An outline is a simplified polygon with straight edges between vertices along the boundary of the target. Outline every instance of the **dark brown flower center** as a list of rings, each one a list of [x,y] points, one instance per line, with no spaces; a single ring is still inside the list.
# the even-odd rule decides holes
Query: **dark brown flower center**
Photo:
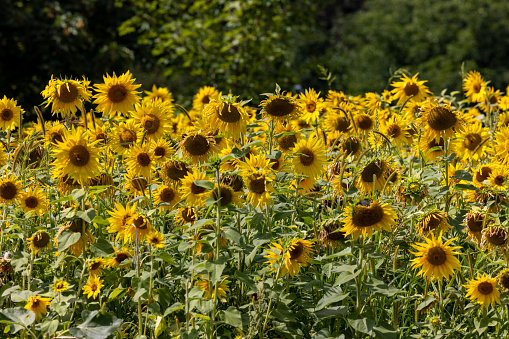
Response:
[[[222,207],[224,207],[231,203],[233,199],[233,195],[232,190],[226,187],[221,187],[221,193],[220,191],[221,196],[221,200],[220,203]],[[217,200],[218,199],[217,188],[217,186],[212,193],[212,196],[214,200]]]
[[[166,154],[166,149],[164,147],[158,146],[159,147],[155,147],[154,152],[155,156],[160,157],[164,157]]]
[[[4,109],[3,109],[0,115],[1,115],[1,119],[4,121],[9,121],[13,119],[14,114],[11,109],[6,108]]]
[[[280,98],[275,98],[268,103],[266,104],[265,109],[266,113],[269,115],[277,117],[281,117],[286,116],[293,113],[295,109],[295,104],[290,102],[286,99]]]
[[[497,246],[504,246],[507,241],[507,230],[504,229],[500,227],[491,227],[487,232],[486,237],[490,244]]]
[[[37,248],[43,248],[49,244],[50,238],[49,234],[46,232],[40,232],[35,235],[32,242],[33,242],[33,245]]]
[[[476,172],[476,179],[478,182],[482,182],[487,179],[492,172],[492,169],[489,167],[481,167],[481,169],[480,170]]]
[[[64,103],[70,103],[75,101],[78,97],[78,91],[75,85],[71,83],[68,82],[61,85],[60,84],[59,91],[59,101],[60,101]]]
[[[464,142],[464,146],[469,150],[474,151],[481,142],[482,140],[480,135],[476,133],[471,133],[466,136],[465,137]]]
[[[165,188],[161,191],[160,196],[160,200],[163,202],[170,203],[175,198],[176,194],[175,190],[171,188]]]
[[[442,220],[441,216],[439,215],[431,214],[426,223],[426,217],[422,222],[422,229],[424,232],[428,232],[437,228],[441,224]]]
[[[301,164],[305,166],[309,166],[313,164],[315,158],[314,154],[311,150],[307,149],[301,151],[299,152],[303,154],[298,156]]]
[[[428,142],[428,145],[429,149],[436,148],[434,147],[439,147],[442,149],[438,150],[434,150],[431,152],[442,152],[444,148],[445,144],[444,139],[442,138],[440,138],[438,144],[433,138],[432,140]]]
[[[290,256],[290,260],[295,260],[299,258],[304,252],[304,246],[302,242],[300,241],[297,242],[297,243],[293,245],[289,251]]]
[[[72,164],[79,167],[86,166],[89,162],[90,158],[90,154],[86,146],[80,145],[76,145],[72,147],[71,148],[69,152],[69,159]]]
[[[30,196],[25,199],[25,205],[29,208],[33,209],[37,207],[39,204],[38,198],[35,196]]]
[[[449,108],[445,107],[435,107],[431,109],[428,118],[428,124],[433,130],[438,131],[442,131],[451,128],[456,124],[457,120],[456,116]]]
[[[203,136],[198,134],[199,135],[191,135],[186,138],[184,142],[184,147],[187,152],[194,156],[200,156],[205,154],[209,151],[210,147],[209,143],[206,137]]]
[[[147,187],[148,183],[146,179],[144,178],[136,178],[131,180],[131,184],[135,190],[140,191],[143,189],[144,191]]]
[[[477,288],[479,293],[483,294],[484,295],[488,295],[492,293],[493,291],[493,286],[490,282],[484,281],[479,284]]]
[[[350,137],[343,142],[342,147],[343,151],[346,152],[347,155],[351,155],[355,154],[359,151],[361,146],[360,143],[359,139],[352,137]]]
[[[481,232],[483,228],[483,223],[484,219],[482,214],[477,212],[471,212],[467,214],[465,218],[465,222],[470,232]]]
[[[146,218],[146,217],[139,215],[141,216],[139,216],[135,218],[131,221],[137,229],[146,229],[148,226],[148,221]]]
[[[478,93],[480,93],[481,89],[481,85],[478,83],[476,83],[472,85],[472,88],[473,92]]]
[[[352,219],[354,226],[359,227],[368,227],[376,224],[382,220],[384,216],[384,212],[382,207],[376,202],[373,202],[369,200],[363,200],[353,207]]]
[[[263,194],[265,191],[265,176],[252,175],[249,181],[249,190],[257,194]]]
[[[427,256],[427,260],[431,265],[435,266],[439,266],[445,263],[447,258],[447,255],[444,249],[440,247],[433,247],[428,250]]]
[[[121,263],[125,260],[129,258],[129,255],[127,253],[121,252],[120,253],[116,253],[115,258],[116,262],[120,264]]]
[[[108,97],[110,101],[114,103],[118,103],[124,101],[127,96],[128,92],[125,86],[118,84],[117,85],[113,85],[108,91]]]
[[[120,144],[125,148],[129,148],[137,139],[136,133],[134,131],[130,130],[125,130],[120,133],[119,138]]]
[[[234,174],[230,175],[222,176],[220,180],[222,184],[223,183],[231,187],[234,191],[234,192],[238,192],[241,191],[244,186],[244,183],[242,177],[236,174]]]
[[[499,175],[494,178],[494,180],[495,184],[499,186],[503,185],[505,181],[505,177],[501,175]]]
[[[11,200],[15,198],[18,192],[18,190],[16,186],[13,182],[4,182],[0,187],[0,197],[4,199],[5,200]]]
[[[151,162],[150,155],[146,153],[139,153],[136,158],[139,165],[143,167],[149,166]]]
[[[349,121],[344,117],[337,117],[333,122],[334,131],[335,130],[341,132],[347,132],[349,127]]]
[[[309,113],[313,113],[316,109],[316,103],[312,102],[306,105],[306,109]]]
[[[506,272],[501,276],[499,280],[501,285],[505,288],[503,289],[509,289],[509,272]]]
[[[235,123],[241,120],[241,115],[238,110],[235,106],[230,104],[226,104],[218,114],[218,118],[223,121],[229,123]]]
[[[62,134],[61,134],[57,132],[52,132],[50,136],[50,142],[53,144],[57,144],[57,142],[63,142],[63,138]]]
[[[292,135],[285,135],[278,138],[277,141],[280,148],[285,151],[290,149],[294,147],[295,143],[297,142],[297,138],[295,134],[290,134]]]
[[[361,114],[357,119],[357,124],[360,129],[366,131],[364,130],[368,130],[372,128],[374,122],[370,116],[365,114]]]
[[[361,172],[361,177],[362,181],[368,183],[372,183],[374,178],[373,179],[374,175],[378,178],[382,177],[383,171],[383,164],[384,163],[379,160],[374,160],[364,167],[362,171]]]
[[[173,180],[178,181],[185,177],[190,171],[186,164],[182,162],[176,161],[169,161],[164,165],[163,170],[167,177],[168,177]]]
[[[182,212],[181,214],[183,219],[187,222],[194,222],[196,219],[196,213],[194,209],[190,207],[186,207]]]
[[[159,130],[160,124],[160,119],[156,116],[152,114],[148,114],[144,119],[143,124],[143,126],[149,136],[150,135],[155,133]]]
[[[306,128],[310,128],[312,126],[305,121],[307,120],[301,119],[297,119],[297,125],[302,129]]]
[[[96,270],[101,267],[101,262],[99,261],[94,261],[96,262],[92,262],[89,267],[89,270],[93,271]]]
[[[191,193],[195,195],[201,194],[205,192],[206,190],[205,188],[197,185],[193,182],[191,185]]]
[[[420,90],[419,91],[419,87],[416,83],[412,82],[407,82],[404,87],[403,89],[405,94],[407,97],[414,96],[418,95]]]
[[[269,159],[270,163],[270,167],[275,171],[278,171],[280,167],[280,161],[277,159]]]
[[[206,96],[203,96],[201,100],[202,104],[208,104],[210,101],[210,97],[208,95],[204,95]]]
[[[395,124],[391,124],[393,125],[388,126],[387,130],[387,134],[394,139],[400,136],[402,132],[402,131],[399,125]]]

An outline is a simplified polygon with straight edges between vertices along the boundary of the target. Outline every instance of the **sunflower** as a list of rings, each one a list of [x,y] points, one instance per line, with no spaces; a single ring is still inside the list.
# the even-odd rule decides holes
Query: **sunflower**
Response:
[[[246,163],[240,163],[243,177],[247,179],[247,185],[248,191],[246,199],[255,209],[258,205],[262,208],[273,201],[270,195],[271,192],[276,193],[271,183],[272,179],[269,175],[270,171],[270,161],[262,155],[249,158]]]
[[[496,132],[494,137],[494,141],[496,145],[495,150],[496,148],[496,158],[498,162],[502,165],[509,165],[509,125],[501,128]]]
[[[344,225],[340,218],[333,218],[329,219],[325,219],[322,223],[320,232],[318,238],[319,243],[324,247],[329,246],[333,248],[348,239],[344,232],[340,232]]]
[[[27,239],[27,240],[29,247],[28,247],[31,252],[35,255],[37,255],[39,251],[40,251],[48,247],[49,247],[50,239],[50,235],[44,230],[40,230],[31,235],[33,236]]]
[[[260,106],[262,109],[262,114],[266,117],[270,117],[274,119],[278,122],[283,122],[283,121],[298,117],[301,113],[298,103],[290,96],[280,92],[277,89],[275,94],[267,94],[267,99],[261,101]]]
[[[349,120],[347,116],[343,113],[339,114],[334,111],[325,116],[322,128],[329,132],[328,133],[327,136],[331,143],[333,143],[341,136],[349,132],[352,127]]]
[[[95,99],[93,103],[98,105],[96,110],[103,112],[103,115],[127,114],[140,99],[139,92],[134,91],[142,85],[140,84],[134,84],[135,79],[131,79],[132,74],[128,71],[119,77],[118,78],[114,72],[112,77],[107,74],[103,76],[104,84],[97,84],[95,85],[97,93],[94,96]]]
[[[410,136],[408,132],[410,126],[409,121],[399,115],[391,116],[388,120],[382,122],[381,127],[381,132],[388,137],[391,141],[393,145],[400,147],[409,143]]]
[[[232,203],[238,206],[242,205],[240,198],[240,192],[235,192],[233,188],[225,184],[220,184],[220,206],[225,207]],[[210,193],[210,197],[214,200],[218,200],[218,188],[216,183],[214,188]]]
[[[312,136],[308,140],[303,139],[297,142],[291,151],[297,156],[292,160],[294,172],[297,174],[304,175],[313,178],[318,178],[324,171],[323,166],[326,162],[325,151],[325,146],[321,140]]]
[[[307,266],[312,260],[311,254],[314,252],[313,246],[313,242],[301,239],[293,239],[284,250],[280,243],[272,243],[269,247],[268,253],[265,257],[271,268],[276,263],[280,262],[280,276],[286,276],[288,273],[292,277],[299,273],[301,267]]]
[[[168,141],[163,138],[161,138],[157,140],[153,140],[150,144],[150,149],[153,150],[154,160],[156,164],[161,165],[165,164],[175,152],[171,145],[169,141]]]
[[[343,91],[338,92],[334,90],[329,90],[326,97],[325,102],[325,103],[331,107],[339,107],[340,103],[348,102],[348,96],[342,92]]]
[[[83,252],[83,245],[85,245],[85,249],[88,248],[89,244],[95,242],[95,239],[92,235],[88,229],[88,224],[82,219],[77,219],[72,221],[68,224],[61,227],[58,231],[55,237],[55,247],[58,248],[58,243],[60,235],[65,231],[69,231],[75,234],[80,233],[80,236],[77,241],[65,250],[69,252],[78,258]]]
[[[425,197],[428,195],[427,186],[419,179],[408,178],[401,183],[396,193],[395,201],[400,202],[411,203],[414,201],[418,203]]]
[[[162,105],[160,101],[151,101],[144,103],[135,105],[135,109],[132,113],[132,118],[137,126],[142,130],[146,138],[150,140],[156,140],[162,137],[167,133],[168,133],[171,127],[171,117],[174,113],[167,107]]]
[[[101,168],[99,160],[101,149],[97,145],[98,141],[90,144],[85,137],[84,130],[80,128],[69,131],[63,142],[58,144],[56,148],[53,152],[55,159],[52,164],[55,166],[54,173],[55,177],[59,177],[65,175],[69,176],[82,184],[87,180],[100,174]]]
[[[101,275],[102,271],[102,269],[106,267],[106,260],[102,257],[98,257],[91,259],[88,265],[89,274],[90,276],[95,275]]]
[[[500,293],[497,287],[497,278],[492,278],[484,273],[481,277],[477,271],[477,278],[475,279],[468,280],[468,284],[462,285],[467,289],[467,293],[466,297],[470,299],[473,302],[479,303],[482,307],[487,309],[491,305],[500,304]]]
[[[424,237],[428,235],[429,233],[433,232],[437,233],[438,231],[443,232],[448,232],[451,227],[448,221],[447,213],[435,210],[424,214],[418,219],[418,224],[419,234]]]
[[[300,105],[300,109],[303,113],[302,118],[309,124],[316,123],[320,116],[322,109],[326,107],[322,98],[319,98],[320,92],[317,93],[314,89],[310,88],[299,94],[298,104]]]
[[[464,216],[463,222],[467,229],[469,237],[470,238],[480,244],[482,237],[482,231],[488,224],[494,222],[491,220],[485,221],[486,215],[478,211],[470,211]]]
[[[19,106],[17,106],[17,101],[13,99],[9,99],[4,95],[3,99],[0,100],[0,129],[10,131],[14,129],[18,126],[20,121],[20,117],[25,111]]]
[[[116,126],[112,129],[111,136],[112,141],[111,145],[118,154],[122,154],[126,151],[132,146],[138,143],[142,139],[143,133],[140,127],[135,124],[134,120],[129,119],[125,122],[121,122]]]
[[[175,215],[175,221],[179,226],[183,226],[189,223],[194,224],[198,219],[198,215],[196,210],[194,207],[186,206],[188,207],[183,207],[178,209]]]
[[[459,118],[458,112],[452,110],[451,106],[447,103],[441,104],[437,102],[430,102],[432,101],[426,103],[423,109],[422,115],[418,118],[418,122],[423,125],[426,137],[430,139],[433,138],[437,140],[442,137],[451,138],[454,136],[456,131],[461,127],[463,123]]]
[[[52,288],[53,292],[57,293],[58,292],[62,292],[67,290],[69,286],[68,282],[65,281],[60,279],[54,283]]]
[[[395,224],[397,216],[396,212],[390,207],[388,203],[383,203],[381,206],[376,200],[368,199],[364,199],[354,204],[347,206],[342,214],[345,219],[343,221],[345,227],[340,230],[346,233],[346,236],[353,234],[354,239],[358,239],[361,235],[363,238],[370,237],[374,231],[379,231],[383,229],[389,232],[392,232],[391,226]]]
[[[484,249],[488,248],[495,249],[505,249],[508,237],[508,230],[500,226],[488,226],[483,229],[482,232],[481,244]]]
[[[112,211],[108,211],[108,213],[111,217],[107,219],[109,223],[108,229],[108,233],[117,233],[117,240],[121,238],[124,233],[126,228],[129,227],[128,220],[136,213],[137,205],[136,201],[133,205],[124,207],[121,203],[115,201],[115,209]]]
[[[49,122],[45,122],[45,128],[46,132],[44,138],[45,142],[45,146],[55,146],[59,143],[63,142],[66,130],[65,125],[62,124],[58,121],[55,122],[51,121]]]
[[[147,234],[145,238],[145,242],[156,248],[163,248],[164,246],[165,239],[163,234],[162,234],[156,230],[155,230]]]
[[[164,184],[158,186],[157,190],[153,193],[154,197],[154,207],[159,208],[160,211],[167,210],[172,210],[181,199],[179,191],[174,184],[170,186]]]
[[[35,313],[36,317],[36,319],[41,319],[43,314],[47,314],[47,308],[50,304],[51,302],[51,298],[44,298],[37,295],[31,295],[33,296],[29,296],[28,303],[23,307],[26,309],[31,311]]]
[[[136,197],[144,195],[148,192],[148,178],[142,177],[137,175],[132,171],[128,168],[124,175],[125,181],[124,186],[124,190],[129,192]]]
[[[156,100],[160,100],[164,106],[172,106],[174,100],[171,92],[169,92],[168,88],[164,87],[158,87],[154,84],[152,87],[152,91],[145,91],[146,97],[143,98],[144,101]]]
[[[53,115],[59,113],[60,113],[63,118],[70,117],[75,117],[76,110],[82,108],[83,101],[89,101],[92,94],[89,89],[90,82],[84,78],[82,81],[70,79],[56,79],[52,76],[47,86],[41,93],[44,99],[46,99],[46,107],[52,104],[51,110]]]
[[[227,291],[228,292],[230,291],[228,285],[230,282],[222,277],[224,279],[218,283],[214,286],[212,286],[212,293],[210,293],[210,288],[213,284],[206,279],[205,279],[200,274],[199,279],[201,279],[194,284],[198,287],[204,292],[204,299],[207,300],[210,298],[214,299],[217,293],[217,299],[222,300],[220,301],[226,302]]]
[[[467,98],[470,102],[484,102],[486,94],[485,87],[486,89],[486,83],[478,71],[469,71],[463,81],[463,89]]]
[[[238,98],[229,95],[213,99],[206,105],[203,111],[204,122],[209,124],[219,130],[219,133],[223,133],[235,139],[238,139],[247,132],[247,123],[249,118],[244,107],[235,100]]]
[[[497,109],[496,107],[498,106],[500,99],[502,95],[499,89],[495,90],[494,87],[490,86],[485,89],[486,94],[485,99],[484,101],[480,103],[478,107],[485,113],[492,112]]]
[[[21,207],[25,213],[33,212],[37,215],[42,216],[48,209],[48,205],[46,197],[43,190],[38,187],[28,187],[27,192],[20,192],[20,203]]]
[[[360,155],[362,148],[362,141],[355,137],[347,137],[341,144],[341,150],[348,156],[355,156],[353,157]]]
[[[359,135],[367,135],[375,126],[375,120],[373,116],[360,112],[356,112],[353,116],[355,127],[353,126],[351,127],[350,132],[355,131],[357,127],[357,131]]]
[[[456,137],[453,141],[453,146],[460,157],[466,161],[477,161],[484,158],[485,154],[490,150],[489,144],[485,142],[489,137],[488,132],[488,128],[483,128],[481,122],[470,124],[467,125],[458,132]]]
[[[148,178],[151,177],[151,173],[155,166],[154,155],[152,150],[149,144],[144,144],[143,146],[135,145],[126,152],[126,156],[124,157],[124,161],[130,172],[135,175],[144,177]]]
[[[196,112],[201,112],[207,104],[209,104],[212,99],[218,99],[221,95],[222,94],[213,87],[209,86],[205,86],[201,88],[200,88],[197,94],[194,96],[193,101],[193,110],[198,111]]]
[[[183,178],[181,183],[180,190],[181,195],[183,200],[185,198],[186,203],[190,205],[200,207],[204,205],[208,191],[205,187],[199,186],[195,183],[197,181],[208,180],[207,175],[199,170],[196,169],[192,172]]]
[[[427,96],[431,94],[427,86],[423,85],[427,80],[422,81],[418,81],[417,77],[419,73],[417,73],[410,79],[405,73],[399,80],[392,83],[391,86],[395,88],[390,92],[394,95],[392,100],[398,100],[397,105],[403,104],[407,99],[412,98],[409,100],[418,102],[424,100]]]
[[[448,278],[449,276],[453,275],[454,271],[462,267],[459,261],[454,255],[461,254],[453,251],[461,248],[461,246],[449,246],[456,238],[451,239],[442,245],[442,233],[436,239],[434,233],[432,233],[431,238],[425,238],[426,243],[417,243],[412,245],[418,252],[411,252],[417,257],[412,260],[412,269],[421,269],[418,275],[423,277],[428,281],[435,278],[441,279],[444,277]]]
[[[68,175],[58,176],[58,181],[57,185],[58,191],[62,194],[67,194],[71,193],[74,189],[78,189],[82,187],[82,186],[79,182],[72,178]]]
[[[21,185],[19,180],[14,174],[10,173],[10,174],[5,175],[0,178],[0,202],[2,203],[9,204],[14,202],[18,200],[21,194]]]
[[[147,235],[155,230],[150,221],[146,216],[136,211],[126,222],[126,226],[120,231],[118,235],[123,239],[124,243],[135,242],[138,238],[140,243],[144,240]]]
[[[240,192],[243,190],[244,186],[244,182],[241,176],[237,174],[227,174],[221,173],[220,178],[220,180],[221,184],[225,184],[229,186],[233,189],[234,192]]]
[[[99,294],[101,292],[101,288],[104,287],[103,280],[99,280],[101,279],[96,275],[90,275],[86,285],[83,286],[83,294],[88,296],[86,297],[95,299]]]
[[[445,145],[445,141],[441,136],[438,140],[429,137],[421,136],[421,138],[417,145],[419,150],[426,161],[431,162],[438,161],[440,157],[444,156],[445,152],[444,151]],[[453,144],[449,144],[449,146],[453,147]],[[448,149],[451,151],[451,148]]]
[[[509,288],[509,268],[504,268],[499,274],[497,280],[498,278],[498,283],[502,290],[508,290]]]
[[[109,267],[113,267],[122,268],[132,264],[132,262],[127,260],[132,257],[131,253],[127,250],[125,249],[121,249],[123,250],[116,250],[114,254],[111,258],[107,260],[107,264]]]
[[[214,137],[208,132],[195,131],[185,135],[179,145],[179,147],[182,151],[185,159],[190,159],[193,164],[197,164],[204,161],[208,160],[210,155],[216,153],[217,149],[216,143]]]
[[[507,179],[509,172],[509,170],[503,166],[497,166],[490,174],[488,178],[488,181],[494,189],[499,190],[506,190],[507,188]]]
[[[389,177],[389,166],[387,162],[379,159],[374,159],[364,166],[360,172],[358,180],[358,184],[365,193],[372,193],[375,187],[379,191],[383,189]]]
[[[181,161],[177,159],[173,159],[166,162],[162,167],[160,171],[160,175],[167,184],[176,183],[180,183],[182,179],[186,176],[192,171],[189,165],[185,162]]]

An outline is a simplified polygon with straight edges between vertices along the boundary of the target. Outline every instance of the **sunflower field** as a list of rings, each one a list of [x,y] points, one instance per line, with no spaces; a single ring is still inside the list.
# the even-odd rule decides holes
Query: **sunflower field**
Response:
[[[129,71],[119,76],[106,74],[101,84],[92,84],[85,78],[51,78],[41,93],[42,104],[33,108],[37,122],[22,122],[26,107],[5,96],[0,101],[0,210],[0,330],[4,338],[430,338],[501,338],[509,335],[509,273],[508,232],[509,96],[494,88],[476,70],[465,74],[461,91],[432,93],[418,74],[392,77],[386,91],[355,96],[331,89],[325,94],[309,88],[295,95],[278,87],[253,101],[209,87],[198,88],[190,108],[176,103],[167,88],[155,86],[144,92]],[[51,112],[57,121],[44,121],[44,112]]]

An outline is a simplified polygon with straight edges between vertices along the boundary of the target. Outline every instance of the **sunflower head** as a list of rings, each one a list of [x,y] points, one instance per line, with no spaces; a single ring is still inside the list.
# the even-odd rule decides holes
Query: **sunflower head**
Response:
[[[495,249],[504,248],[507,242],[508,234],[508,230],[500,226],[491,226],[483,229],[482,234],[482,243],[484,248],[489,247]]]
[[[299,106],[297,102],[295,102],[294,98],[280,91],[278,86],[274,94],[266,94],[267,98],[260,103],[260,107],[262,108],[262,113],[265,117],[269,117],[277,120],[278,121],[282,121],[290,119],[295,118],[300,115],[300,111]]]
[[[330,218],[332,219],[327,219],[322,222],[322,226],[319,235],[318,239],[320,244],[325,247],[326,246],[336,247],[337,245],[342,243],[349,238],[342,232],[340,230],[345,225],[341,222],[340,218]]]
[[[352,234],[355,239],[372,235],[373,231],[378,231],[383,229],[390,232],[392,231],[391,227],[394,223],[397,216],[395,212],[385,203],[381,205],[375,200],[367,198],[360,200],[356,203],[345,208],[343,214],[345,227],[341,231],[346,233],[346,235]]]
[[[451,227],[448,221],[448,217],[446,213],[436,210],[423,214],[418,221],[418,227],[420,236],[426,236],[431,232],[435,232],[435,233],[444,231],[445,232],[449,231]]]
[[[31,237],[27,239],[29,245],[29,249],[35,254],[36,254],[41,250],[45,248],[49,247],[51,237],[50,236],[45,230],[40,230],[36,232]]]
[[[490,224],[494,222],[494,220],[485,220],[486,215],[478,211],[469,211],[465,216],[463,222],[466,227],[469,237],[470,238],[480,243],[481,241],[483,229]]]
[[[108,74],[103,76],[104,84],[99,84],[95,85],[97,94],[93,95],[95,99],[93,103],[97,105],[97,110],[103,112],[103,115],[108,115],[125,114],[132,109],[134,105],[140,101],[139,92],[135,90],[141,86],[141,84],[133,84],[136,79],[132,78],[130,71],[125,72],[118,78],[114,72],[112,77]]]
[[[483,308],[487,308],[491,305],[498,303],[500,303],[500,293],[497,287],[497,279],[489,277],[484,272],[482,276],[480,276],[478,271],[476,279],[469,280],[468,284],[463,286],[467,289],[467,298],[474,302],[481,304]]]

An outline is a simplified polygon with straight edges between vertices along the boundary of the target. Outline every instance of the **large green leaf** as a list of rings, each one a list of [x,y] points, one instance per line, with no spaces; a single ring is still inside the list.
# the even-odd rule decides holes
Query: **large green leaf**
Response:
[[[58,240],[58,251],[61,252],[65,250],[69,247],[76,243],[81,237],[81,233],[79,232],[74,232],[67,230],[65,230],[59,235]]]
[[[373,333],[373,327],[375,326],[375,322],[372,318],[368,317],[363,317],[356,315],[350,315],[347,319],[348,323],[357,331],[370,335]]]
[[[225,323],[231,325],[235,327],[242,328],[242,319],[241,314],[235,307],[231,306],[226,310],[224,310],[224,319]]]
[[[11,325],[11,332],[14,333],[18,332],[18,331],[28,327],[35,321],[35,313],[22,307],[14,307],[16,308],[11,308],[0,311],[0,323],[8,324]]]
[[[69,332],[74,336],[78,338],[95,339],[104,339],[112,336],[122,323],[122,319],[119,319],[107,312],[93,311],[85,311],[82,312],[82,317],[84,321],[81,325],[69,329]]]

